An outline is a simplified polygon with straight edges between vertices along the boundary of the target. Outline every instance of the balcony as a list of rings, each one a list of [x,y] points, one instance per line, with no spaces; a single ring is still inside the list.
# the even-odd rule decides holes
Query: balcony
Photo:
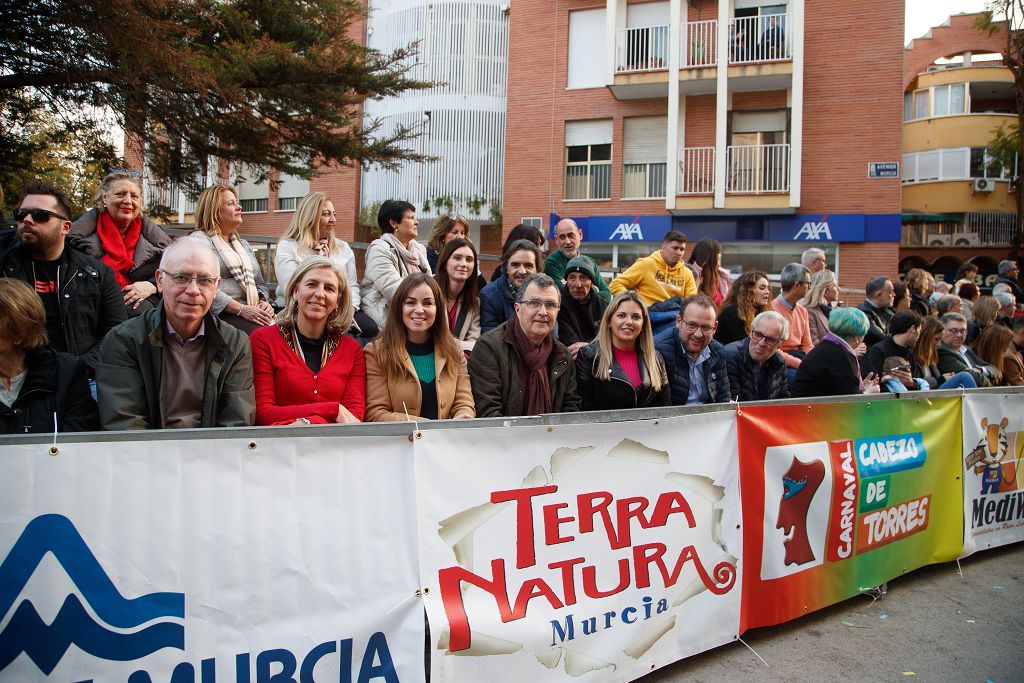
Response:
[[[790,189],[790,144],[763,144],[761,145],[739,145],[727,147],[726,174],[726,186],[725,190],[727,194],[753,194],[788,193]]]
[[[682,46],[682,57],[680,61],[682,68],[699,68],[717,66],[718,36],[718,23],[715,19],[685,23],[685,40]]]
[[[667,25],[647,27],[620,29],[617,35],[615,73],[640,73],[668,69],[669,29]]]
[[[677,195],[707,195],[714,194],[714,181],[716,152],[715,147],[691,147],[693,148],[683,148],[679,165],[679,173],[677,185]]]
[[[774,14],[749,17],[736,18],[731,21],[729,40],[729,65],[752,64],[788,60],[792,60],[792,45],[787,29],[789,25],[789,14]]]

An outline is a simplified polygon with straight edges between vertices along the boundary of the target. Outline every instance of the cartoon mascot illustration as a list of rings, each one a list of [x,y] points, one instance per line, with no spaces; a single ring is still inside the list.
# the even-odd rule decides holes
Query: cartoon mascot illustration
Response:
[[[983,418],[980,423],[984,434],[977,447],[966,456],[965,463],[968,468],[974,467],[975,473],[982,474],[981,494],[1011,491],[1016,489],[1016,465],[1012,458],[1006,458],[1009,449],[1006,428],[1009,422],[1005,416],[1000,422],[996,423]]]
[[[785,553],[784,562],[786,566],[793,564],[799,565],[814,561],[815,557],[808,538],[807,519],[810,505],[825,476],[825,466],[820,460],[805,464],[794,455],[791,465],[783,476],[783,493],[779,506],[777,527],[791,537],[784,541]]]

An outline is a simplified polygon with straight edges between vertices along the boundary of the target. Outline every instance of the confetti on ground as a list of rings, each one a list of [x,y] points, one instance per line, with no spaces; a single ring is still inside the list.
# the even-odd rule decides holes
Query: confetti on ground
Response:
[[[916,591],[915,592],[922,594],[927,595],[927,591],[923,590],[925,589],[918,588],[914,590]]]
[[[973,624],[977,622],[976,621],[971,619],[966,620],[966,622],[967,623]]]
[[[880,620],[884,620],[888,619],[888,615],[886,614],[882,614],[879,618]]]
[[[863,626],[855,624],[851,622],[843,620],[841,623],[846,626],[856,628],[868,628],[867,626]]]
[[[908,676],[916,676],[916,673],[912,671],[905,671],[901,673],[903,674],[901,675]]]
[[[992,588],[995,590],[1004,590],[1004,586],[996,585],[995,584]]]

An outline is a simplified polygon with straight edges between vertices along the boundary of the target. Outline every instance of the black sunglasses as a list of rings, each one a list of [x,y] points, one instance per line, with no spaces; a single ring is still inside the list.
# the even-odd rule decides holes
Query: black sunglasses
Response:
[[[17,222],[23,221],[27,216],[31,215],[32,219],[35,223],[44,223],[49,221],[51,217],[56,217],[62,220],[71,220],[58,213],[48,210],[39,208],[33,209],[18,208],[13,211],[13,216]]]

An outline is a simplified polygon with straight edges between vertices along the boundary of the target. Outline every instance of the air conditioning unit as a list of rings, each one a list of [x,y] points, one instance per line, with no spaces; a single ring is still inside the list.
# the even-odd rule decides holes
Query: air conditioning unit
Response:
[[[953,233],[952,238],[952,244],[955,246],[975,246],[980,245],[980,237],[977,233],[971,232],[963,232],[959,233]]]
[[[995,185],[995,181],[987,178],[981,178],[973,180],[973,191],[976,193],[984,193],[993,192]]]
[[[950,246],[952,243],[952,235],[946,234],[928,234],[926,238],[926,242],[928,246]]]

